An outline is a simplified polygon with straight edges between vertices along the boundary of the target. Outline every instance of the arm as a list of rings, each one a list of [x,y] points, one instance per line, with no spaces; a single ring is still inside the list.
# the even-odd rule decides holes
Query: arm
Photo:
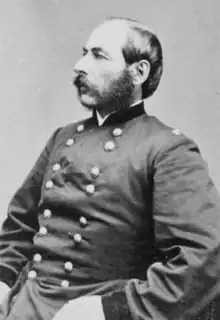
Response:
[[[27,261],[32,258],[33,244],[32,239],[38,229],[38,213],[37,209],[41,193],[41,185],[48,160],[49,155],[53,146],[56,135],[59,129],[52,135],[52,136],[29,174],[22,185],[12,199],[9,205],[8,214],[2,226],[2,229],[0,235],[0,282],[3,282],[10,287],[13,285],[20,271]]]
[[[106,320],[119,320],[176,319],[189,319],[194,316],[220,292],[220,201],[214,186],[208,175],[207,168],[195,144],[183,136],[172,136],[167,146],[157,154],[153,162],[153,178],[154,190],[153,194],[155,235],[155,244],[165,258],[163,262],[159,261],[152,264],[147,271],[146,282],[135,279],[129,280],[123,291],[114,292],[103,297],[102,302]]]

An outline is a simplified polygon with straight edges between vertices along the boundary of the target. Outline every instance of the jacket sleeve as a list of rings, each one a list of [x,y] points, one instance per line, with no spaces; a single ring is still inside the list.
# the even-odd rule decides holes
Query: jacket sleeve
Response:
[[[56,136],[59,130],[58,128],[52,135],[38,159],[22,185],[15,194],[10,202],[6,219],[3,223],[1,232],[0,233],[0,281],[4,282],[11,287],[15,282],[19,272],[28,260],[32,257],[33,247],[33,237],[38,229],[38,204],[41,194],[41,185],[46,167],[48,162],[48,158],[52,148]]]
[[[153,211],[155,234],[155,246],[165,258],[161,261],[155,261],[146,272],[146,281],[135,279],[128,280],[124,289],[104,296],[102,300],[106,320],[146,320],[150,319],[161,320],[193,319],[220,291],[220,202],[218,194],[208,173],[206,164],[194,142],[183,136],[171,136],[167,145],[156,154],[153,163]]]

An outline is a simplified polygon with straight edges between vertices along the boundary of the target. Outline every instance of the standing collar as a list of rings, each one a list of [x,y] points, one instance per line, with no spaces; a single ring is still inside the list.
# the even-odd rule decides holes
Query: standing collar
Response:
[[[144,103],[142,100],[133,104],[129,107],[128,108],[124,108],[111,114],[107,116],[103,119],[99,116],[96,110],[93,111],[93,118],[98,126],[103,126],[113,124],[126,122],[133,119],[134,118],[139,116],[145,114]]]

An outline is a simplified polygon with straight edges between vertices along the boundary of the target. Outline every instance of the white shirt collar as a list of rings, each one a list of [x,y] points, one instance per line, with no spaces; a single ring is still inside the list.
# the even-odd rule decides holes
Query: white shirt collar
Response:
[[[102,118],[97,110],[96,112],[98,124],[99,127],[102,126],[102,125],[106,119],[107,119],[109,115],[106,115],[106,116]]]
[[[96,111],[97,119],[99,128],[101,125],[102,127],[102,125],[105,121],[110,115],[111,114],[104,116],[106,117],[101,117],[98,111]],[[136,103],[131,104],[129,108],[133,107],[141,103],[142,101],[142,99],[139,100],[135,102]]]

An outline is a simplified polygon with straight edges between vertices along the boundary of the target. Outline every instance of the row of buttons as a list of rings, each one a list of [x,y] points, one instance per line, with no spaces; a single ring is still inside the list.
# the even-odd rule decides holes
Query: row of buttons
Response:
[[[74,233],[76,234],[68,233],[69,236],[73,238],[74,242],[77,244],[81,243],[82,239],[82,237],[80,233]],[[48,231],[46,227],[42,226],[41,226],[38,233],[41,236],[46,236],[48,233]],[[82,219],[81,220],[81,225],[85,226],[87,224],[87,220],[84,218]]]
[[[69,236],[71,236],[76,244],[80,244],[82,240],[82,237],[80,233],[74,233],[76,234],[69,233]],[[91,175],[94,179],[98,177],[100,173],[100,169],[97,167],[93,167],[91,170]],[[64,263],[64,269],[66,272],[70,272],[73,270],[73,266],[72,262],[68,261]],[[95,188],[92,184],[86,186],[86,192],[91,195],[95,192]],[[49,219],[52,217],[52,213],[50,209],[45,209],[43,213],[44,218]],[[87,219],[83,216],[79,218],[79,222],[82,227],[86,227],[88,223]],[[44,236],[48,234],[48,231],[46,227],[42,226],[41,226],[39,230],[39,235]],[[38,253],[36,253],[33,258],[34,262],[39,264],[42,260],[42,256]],[[30,270],[28,274],[28,279],[33,279],[37,277],[37,272],[34,270]],[[53,188],[54,184],[53,180],[48,180],[45,185],[46,188],[49,189]],[[52,168],[54,172],[58,171],[61,169],[61,165],[59,163],[55,163]],[[69,283],[68,280],[62,280],[61,282],[61,286],[64,287],[69,287]],[[74,142],[75,141],[71,138],[66,141],[66,146],[71,146]],[[84,125],[79,125],[77,128],[77,132],[82,132],[84,129]]]
[[[32,280],[36,278],[37,276],[37,272],[34,270],[32,270],[28,272],[28,279]],[[70,286],[68,285],[70,285],[68,280],[62,280],[61,283],[61,287],[66,288]]]
[[[82,238],[81,234],[77,233],[74,234],[70,233],[69,232],[69,236],[71,236],[76,244],[77,244],[81,243],[82,239]],[[48,233],[48,231],[46,227],[42,226],[41,226],[39,230],[38,234],[42,236],[46,236]],[[84,225],[84,227],[87,223],[88,222],[84,220],[83,219],[81,223],[85,224]]]
[[[122,135],[122,129],[120,128],[116,128],[112,131],[112,135],[115,137],[118,137]],[[84,125],[85,124],[79,124],[76,129],[77,132],[79,133],[83,132],[85,128]]]
[[[73,238],[74,242],[77,244],[81,243],[82,239],[82,238],[81,234],[77,233],[73,234],[72,233],[68,233],[69,236]],[[41,236],[46,236],[48,233],[48,231],[46,227],[42,226],[41,226],[38,233]],[[84,227],[87,223],[87,221],[85,218],[81,220],[81,225],[82,223]]]
[[[44,210],[43,214],[44,218],[49,219],[52,217],[52,211],[49,209],[44,209]],[[82,215],[79,219],[79,222],[82,227],[83,227],[87,226],[88,222],[86,218],[83,216]]]
[[[122,129],[120,128],[115,128],[112,132],[112,134],[114,137],[118,137],[122,135]],[[77,126],[76,131],[79,133],[83,132],[85,128],[83,124],[81,124]]]
[[[90,184],[85,187],[85,191],[87,194],[88,195],[93,195],[95,192],[95,186],[92,184]],[[45,185],[46,189],[50,189],[53,188],[54,184],[55,183],[51,180],[48,180]]]
[[[104,148],[106,151],[110,151],[114,150],[115,146],[114,142],[112,141],[107,141],[105,144]],[[122,134],[122,129],[120,128],[116,128],[112,131],[112,135],[115,137],[120,137]],[[73,138],[69,138],[66,142],[66,146],[72,146],[74,143],[75,142]],[[84,131],[84,125],[82,124],[78,126],[76,130],[79,133]]]
[[[112,132],[112,134],[114,137],[118,137],[122,135],[122,129],[120,128],[115,128]],[[79,133],[83,132],[85,128],[83,124],[81,124],[77,126],[76,131]]]
[[[107,141],[104,146],[105,151],[112,151],[114,150],[116,146],[114,142],[112,141]],[[74,144],[74,140],[73,138],[69,138],[66,142],[66,146],[70,146]],[[56,171],[55,169],[54,171]]]
[[[73,269],[73,263],[69,261],[68,261],[64,263],[64,268],[67,272],[71,272]],[[33,258],[34,262],[36,263],[40,263],[42,260],[42,256],[38,253],[36,253]],[[33,271],[35,270],[30,270]]]
[[[89,184],[91,185],[87,185],[85,188],[85,192],[88,194],[86,195],[93,195],[95,192],[95,186],[93,184]],[[45,186],[47,189],[51,189],[54,185],[53,181],[52,180],[48,180],[45,185]]]

